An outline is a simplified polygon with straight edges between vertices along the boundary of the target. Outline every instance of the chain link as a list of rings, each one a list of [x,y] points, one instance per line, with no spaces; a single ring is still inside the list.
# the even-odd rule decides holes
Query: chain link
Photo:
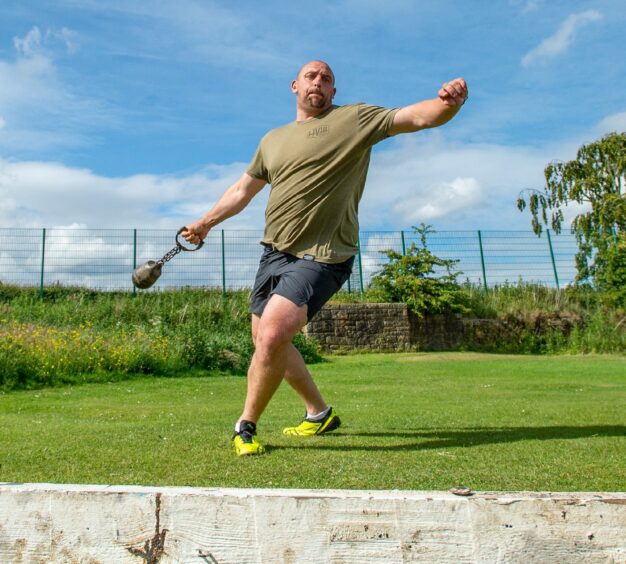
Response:
[[[165,254],[157,263],[162,265],[167,262],[171,260],[171,259],[182,251],[182,246],[178,245],[172,249]]]
[[[199,249],[203,246],[204,242],[202,240],[197,244],[195,249],[188,248],[183,246],[178,239],[179,235],[187,228],[183,227],[177,232],[176,239],[176,246],[166,253],[161,259],[157,261],[157,264],[162,265],[167,262],[171,260],[176,255],[183,251],[195,251]]]

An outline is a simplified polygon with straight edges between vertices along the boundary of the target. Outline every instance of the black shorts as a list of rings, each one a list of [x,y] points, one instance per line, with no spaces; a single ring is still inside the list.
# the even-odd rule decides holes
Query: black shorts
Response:
[[[264,249],[260,262],[251,296],[250,311],[260,317],[270,297],[275,294],[283,296],[298,306],[307,305],[308,322],[342,286],[351,275],[354,256],[342,263],[330,264],[302,259],[276,250],[265,244]]]

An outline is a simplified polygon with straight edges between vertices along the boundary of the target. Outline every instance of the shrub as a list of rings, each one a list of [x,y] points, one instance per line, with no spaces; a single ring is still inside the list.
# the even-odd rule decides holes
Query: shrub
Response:
[[[420,238],[420,247],[413,242],[404,255],[391,250],[383,251],[389,260],[373,278],[369,289],[371,298],[383,302],[406,303],[410,310],[420,317],[426,314],[469,313],[469,300],[456,280],[461,273],[453,273],[452,268],[459,261],[439,258],[429,251],[426,244],[426,236],[433,231],[425,223],[413,228]]]

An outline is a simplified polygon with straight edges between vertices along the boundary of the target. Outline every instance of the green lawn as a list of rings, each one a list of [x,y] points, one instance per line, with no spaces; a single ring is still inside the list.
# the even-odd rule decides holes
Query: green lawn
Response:
[[[259,425],[259,436],[269,452],[263,457],[238,459],[230,452],[230,433],[243,401],[245,378],[229,376],[174,378],[144,378],[118,382],[0,394],[0,482],[29,482],[256,487],[384,489],[447,489],[458,484],[485,490],[626,491],[626,359],[622,356],[504,356],[462,353],[404,354],[336,356],[311,368],[323,392],[345,422],[333,435],[307,439],[282,436],[282,427],[297,423],[303,412],[300,403],[288,387],[282,386]]]

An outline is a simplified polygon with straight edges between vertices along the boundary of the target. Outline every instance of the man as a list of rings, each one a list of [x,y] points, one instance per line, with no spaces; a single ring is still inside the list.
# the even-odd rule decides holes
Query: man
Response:
[[[248,169],[237,182],[228,188],[213,208],[200,219],[188,225],[182,236],[188,241],[197,244],[205,238],[209,230],[227,218],[239,213],[268,182],[272,187],[266,211],[266,223],[263,241],[264,249],[251,297],[252,333],[255,349],[248,372],[247,393],[243,411],[235,426],[233,447],[237,455],[263,454],[264,449],[256,437],[256,423],[284,378],[299,395],[305,404],[306,416],[298,426],[284,429],[286,435],[308,436],[326,433],[338,428],[341,420],[322,397],[292,339],[349,277],[357,249],[358,229],[358,205],[364,187],[372,145],[388,137],[443,125],[456,114],[468,97],[466,82],[460,77],[442,85],[437,97],[398,109],[389,109],[363,104],[337,106],[332,103],[336,92],[334,74],[327,63],[317,60],[304,64],[290,86],[296,97],[296,121],[271,131],[264,136]]]

